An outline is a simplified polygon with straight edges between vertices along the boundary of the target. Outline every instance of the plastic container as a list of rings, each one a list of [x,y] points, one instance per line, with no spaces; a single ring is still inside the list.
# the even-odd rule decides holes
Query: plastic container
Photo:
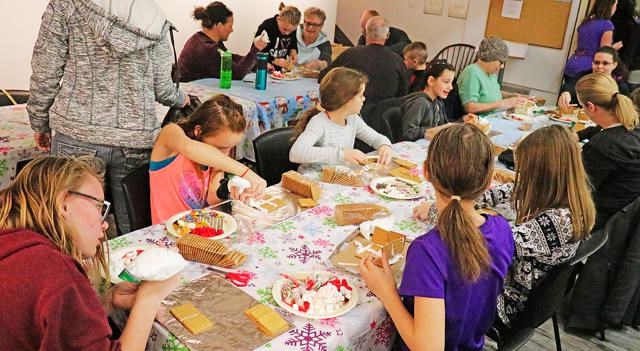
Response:
[[[267,80],[267,71],[268,57],[268,53],[258,53],[257,56],[255,87],[255,89],[260,90],[266,90]]]
[[[220,52],[221,56],[220,77],[220,88],[224,89],[228,89],[231,87],[232,75],[232,53],[229,51]]]

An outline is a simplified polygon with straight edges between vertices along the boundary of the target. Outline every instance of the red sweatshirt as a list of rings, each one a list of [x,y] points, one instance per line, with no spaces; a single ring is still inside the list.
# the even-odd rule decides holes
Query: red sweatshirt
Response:
[[[120,350],[120,342],[108,339],[111,333],[106,314],[88,279],[70,257],[62,253],[45,237],[29,230],[0,230],[0,350]]]

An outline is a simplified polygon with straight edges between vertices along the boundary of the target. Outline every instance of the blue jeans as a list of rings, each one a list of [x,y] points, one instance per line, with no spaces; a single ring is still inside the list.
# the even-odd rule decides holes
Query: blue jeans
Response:
[[[121,183],[122,179],[133,170],[142,165],[149,162],[151,149],[136,149],[94,144],[82,142],[60,133],[55,133],[53,137],[51,152],[53,156],[69,156],[90,155],[98,157],[104,161],[106,166],[106,171],[105,178],[107,189],[111,194],[110,198],[114,209],[116,224],[119,234],[124,234],[130,232],[130,222],[128,216],[124,194]]]

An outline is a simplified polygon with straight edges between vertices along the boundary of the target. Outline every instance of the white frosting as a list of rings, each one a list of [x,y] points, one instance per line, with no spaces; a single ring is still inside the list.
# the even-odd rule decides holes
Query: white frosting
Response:
[[[227,184],[229,190],[230,192],[232,187],[236,187],[238,189],[238,193],[240,194],[246,189],[251,187],[251,183],[247,180],[241,177],[235,176],[229,180]]]
[[[153,247],[145,250],[136,257],[126,268],[132,276],[141,281],[160,281],[165,280],[183,270],[189,264],[176,250],[167,248]]]

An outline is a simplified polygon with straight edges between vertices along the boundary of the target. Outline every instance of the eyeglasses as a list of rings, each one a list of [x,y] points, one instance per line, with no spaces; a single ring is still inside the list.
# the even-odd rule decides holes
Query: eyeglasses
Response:
[[[103,200],[101,200],[91,195],[86,194],[79,192],[70,190],[69,193],[90,199],[95,201],[100,204],[99,205],[98,209],[99,209],[101,216],[101,222],[105,221],[110,209],[111,203],[107,201]]]
[[[594,60],[592,61],[593,65],[599,66],[598,65],[608,66],[613,64],[613,62],[603,61],[598,61]]]
[[[323,23],[316,23],[305,21],[304,20],[303,25],[306,27],[314,27],[319,28],[323,26]]]

